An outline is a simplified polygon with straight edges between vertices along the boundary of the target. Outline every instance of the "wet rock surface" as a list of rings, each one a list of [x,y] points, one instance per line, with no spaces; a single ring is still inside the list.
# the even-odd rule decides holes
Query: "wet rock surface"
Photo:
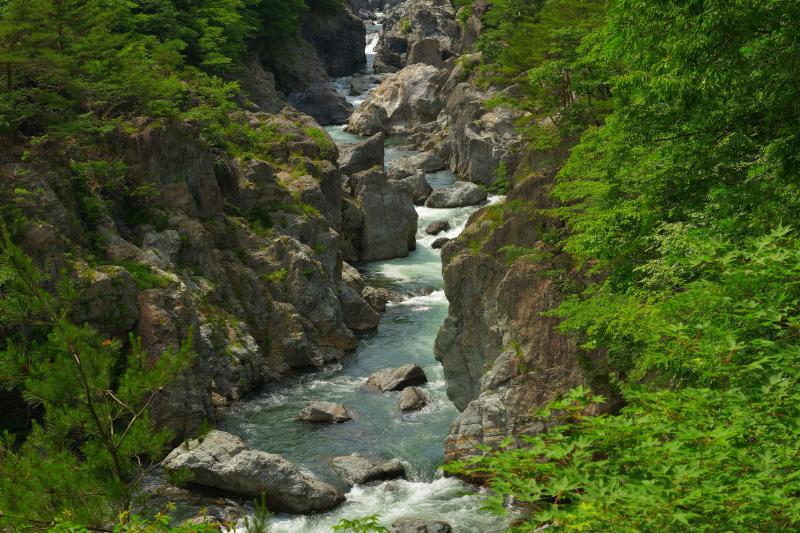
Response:
[[[448,220],[441,220],[430,223],[425,230],[426,234],[431,235],[437,235],[442,232],[450,230],[450,225]]]
[[[399,478],[405,478],[406,474],[405,468],[399,460],[395,459],[390,460],[371,458],[358,455],[345,456],[335,457],[330,460],[330,464],[333,470],[350,486],[354,485]]]

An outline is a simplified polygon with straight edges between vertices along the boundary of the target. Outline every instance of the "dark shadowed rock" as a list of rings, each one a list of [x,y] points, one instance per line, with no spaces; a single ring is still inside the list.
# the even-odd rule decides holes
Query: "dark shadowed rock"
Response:
[[[336,488],[319,480],[279,455],[248,449],[241,439],[229,433],[215,430],[208,433],[202,441],[193,440],[176,447],[163,462],[165,472],[189,472],[192,476],[192,483],[224,490],[248,497],[259,497],[263,493],[268,495],[266,503],[273,512],[308,513],[326,511],[338,505],[344,498]]]
[[[384,147],[385,135],[382,133],[378,133],[359,143],[351,144],[344,144],[339,147],[339,163],[341,172],[348,175],[370,169],[377,166],[383,169],[384,155]]]
[[[433,241],[431,245],[432,249],[440,249],[452,239],[445,237],[440,237]]]
[[[302,91],[290,94],[288,99],[290,104],[298,110],[312,117],[321,125],[346,123],[354,108],[328,83],[318,83]]]
[[[447,522],[411,517],[407,518],[401,518],[392,523],[389,533],[452,533],[453,529]]]
[[[371,458],[355,455],[345,456],[335,457],[330,460],[331,468],[349,485],[363,484],[373,481],[379,481],[400,478],[405,478],[406,473],[403,465],[398,459],[387,460]]]
[[[333,402],[321,401],[312,401],[300,411],[298,418],[303,421],[318,423],[341,423],[352,419],[352,415],[345,406]]]
[[[403,411],[407,411],[418,410],[424,407],[428,402],[428,396],[420,389],[417,387],[411,386],[403,389],[401,393],[399,403],[398,402],[399,408]]]
[[[422,385],[428,381],[422,368],[416,364],[407,364],[400,367],[383,369],[369,376],[366,382],[367,387],[379,390],[383,392],[401,390],[407,387],[415,385]]]
[[[449,221],[445,220],[441,220],[433,222],[427,226],[425,230],[426,234],[431,235],[436,235],[444,231],[449,231],[450,227]]]
[[[486,200],[488,196],[487,191],[476,184],[464,181],[458,181],[448,187],[434,190],[425,202],[426,207],[441,208],[452,208],[476,205]]]
[[[344,318],[344,321],[348,328],[354,331],[366,331],[373,330],[378,327],[380,320],[380,316],[358,292],[351,287],[345,285],[339,288],[339,298]]]

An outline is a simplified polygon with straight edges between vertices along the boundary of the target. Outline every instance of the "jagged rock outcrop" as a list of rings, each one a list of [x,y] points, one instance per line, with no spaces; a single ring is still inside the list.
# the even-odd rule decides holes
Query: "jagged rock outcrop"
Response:
[[[348,122],[347,130],[362,135],[372,135],[378,132],[393,133],[407,132],[416,126],[436,120],[444,104],[439,95],[439,91],[449,75],[448,69],[439,69],[433,66],[419,63],[407,67],[389,76],[376,88],[372,91],[362,105],[353,113]]]
[[[350,486],[372,482],[400,478],[405,478],[406,474],[404,465],[397,459],[388,460],[366,457],[358,455],[345,456],[335,457],[330,460],[330,464],[333,470]]]
[[[151,406],[157,419],[182,435],[206,420],[214,421],[214,407],[227,405],[258,387],[297,371],[336,362],[357,345],[353,330],[375,329],[379,316],[371,304],[342,281],[342,255],[354,248],[344,236],[353,231],[365,258],[407,254],[417,227],[412,195],[401,185],[381,177],[362,180],[353,197],[344,194],[335,145],[311,118],[286,107],[280,114],[242,113],[233,118],[258,139],[258,146],[241,145],[248,157],[236,158],[213,152],[192,123],[149,124],[145,119],[132,124],[133,131],[114,131],[97,155],[125,163],[126,188],[89,190],[72,187],[73,181],[62,176],[63,166],[49,167],[44,156],[2,167],[1,195],[25,189],[31,193],[14,195],[23,221],[19,241],[30,255],[47,259],[54,272],[64,269],[76,279],[82,294],[73,309],[75,321],[89,323],[108,336],[126,336],[131,329],[154,360],[190,337],[197,356],[171,387],[162,391]],[[98,206],[88,223],[80,205]],[[92,256],[92,264],[81,258]]]
[[[384,160],[384,151],[385,135],[382,133],[376,133],[369,138],[359,143],[349,144],[344,144],[339,146],[339,165],[341,172],[348,175],[368,170],[374,167],[383,168]]]
[[[290,94],[288,98],[288,103],[298,110],[312,117],[321,125],[346,123],[354,108],[329,83],[323,82],[314,84],[303,90]]]
[[[558,319],[542,316],[542,312],[554,308],[562,298],[559,286],[579,274],[568,271],[570,261],[542,241],[546,232],[557,228],[554,222],[543,217],[538,210],[551,206],[545,194],[552,180],[552,175],[533,177],[515,187],[505,202],[484,208],[473,215],[465,231],[442,249],[446,295],[450,303],[448,315],[436,338],[435,352],[444,369],[448,396],[462,412],[452,424],[445,445],[446,461],[474,453],[479,445],[496,445],[505,438],[542,431],[546,426],[533,413],[574,386],[585,385],[601,391],[606,397],[614,397],[600,376],[604,375],[601,354],[584,353],[557,329]],[[502,249],[507,246],[515,246],[513,260]]]
[[[182,444],[173,450],[163,462],[164,471],[180,474],[189,472],[192,483],[223,490],[247,497],[258,498],[263,494],[268,495],[266,499],[267,506],[274,511],[296,513],[308,513],[326,511],[338,505],[344,498],[336,488],[320,481],[308,472],[302,470],[279,455],[249,449],[237,436],[215,430],[208,433],[201,441],[193,440]]]
[[[458,181],[447,187],[436,189],[429,195],[425,203],[426,207],[441,208],[452,208],[476,205],[486,200],[488,196],[487,190],[473,183],[464,181]]]
[[[389,179],[399,180],[409,176],[413,176],[419,171],[426,173],[435,172],[446,168],[447,164],[434,151],[429,151],[415,154],[411,156],[394,159],[388,163],[386,171]]]
[[[374,169],[355,174],[351,177],[352,195],[361,211],[361,226],[355,239],[355,245],[359,259],[366,261],[379,260],[405,256],[416,247],[417,214],[412,195],[408,188],[399,182],[388,180],[384,172]]]
[[[383,30],[376,48],[376,57],[375,68],[376,72],[393,72],[406,66],[409,53],[415,46],[417,42],[428,39],[436,39],[441,60],[453,56],[452,51],[460,39],[460,29],[455,20],[455,12],[449,0],[406,0],[389,9],[383,24]]]
[[[429,196],[433,190],[427,179],[425,174],[421,171],[417,171],[417,173],[411,176],[399,180],[399,183],[403,184],[411,192],[415,205],[423,205]]]
[[[332,77],[345,76],[361,69],[366,63],[366,57],[364,47],[366,35],[366,29],[362,20],[355,16],[347,5],[343,4],[340,8],[329,14],[324,14],[317,11],[309,12],[303,19],[301,31],[302,36],[314,47],[323,63],[327,74]]]

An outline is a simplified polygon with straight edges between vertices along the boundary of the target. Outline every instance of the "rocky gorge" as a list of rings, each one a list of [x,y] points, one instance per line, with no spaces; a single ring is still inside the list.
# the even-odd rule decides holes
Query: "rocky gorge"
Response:
[[[394,525],[392,531],[500,531],[504,520],[481,512],[482,491],[440,473],[441,463],[477,453],[479,447],[544,429],[530,413],[579,383],[605,392],[607,385],[596,379],[586,356],[556,330],[557,320],[540,316],[561,299],[559,285],[580,274],[550,275],[568,264],[548,247],[546,236],[555,222],[541,216],[552,175],[519,179],[506,198],[494,194],[509,189],[511,178],[536,171],[538,162],[527,159],[514,124],[525,112],[488,104],[502,89],[476,84],[473,70],[481,56],[470,52],[488,5],[479,0],[460,18],[448,0],[355,3],[330,16],[306,17],[299,36],[277,53],[255,47],[239,80],[247,101],[233,114],[236,150],[223,152],[205,138],[197,121],[153,121],[143,118],[106,134],[100,159],[117,160],[125,167],[125,183],[112,190],[93,190],[89,185],[94,168],[75,168],[66,188],[59,169],[32,157],[9,158],[3,165],[4,191],[27,191],[11,201],[20,214],[22,247],[32,256],[47,257],[50,273],[71,272],[81,294],[70,311],[75,322],[90,324],[109,338],[133,331],[154,361],[189,339],[196,358],[175,383],[159,392],[152,405],[153,415],[183,440],[207,425],[218,428],[176,447],[162,463],[167,481],[189,472],[191,483],[181,490],[154,481],[144,488],[155,499],[178,490],[184,498],[198,489],[249,500],[266,493],[277,531],[329,531],[338,519],[377,513]],[[248,512],[237,504],[214,511],[223,520]],[[359,16],[381,21],[365,25]]]

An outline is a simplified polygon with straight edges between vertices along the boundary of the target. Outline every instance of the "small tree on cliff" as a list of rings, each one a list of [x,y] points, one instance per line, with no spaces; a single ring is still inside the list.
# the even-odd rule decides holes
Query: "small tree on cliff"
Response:
[[[89,326],[73,324],[69,319],[70,305],[79,294],[66,277],[53,282],[5,234],[0,245],[0,325],[7,334],[0,356],[0,386],[20,391],[25,401],[41,414],[20,443],[7,431],[0,442],[0,524],[20,528],[36,523],[49,523],[67,516],[77,523],[100,526],[113,520],[130,506],[132,489],[141,473],[159,457],[171,437],[169,430],[157,427],[148,414],[148,408],[158,393],[190,361],[190,347],[187,342],[176,352],[166,353],[154,361],[141,347],[140,341],[131,335],[129,347],[124,350],[121,340],[105,338]]]

